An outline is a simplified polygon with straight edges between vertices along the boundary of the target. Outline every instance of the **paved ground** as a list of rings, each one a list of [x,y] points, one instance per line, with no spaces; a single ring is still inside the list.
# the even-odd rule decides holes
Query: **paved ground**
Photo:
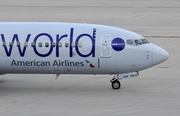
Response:
[[[51,22],[77,22],[102,24],[116,26],[132,30],[146,36],[148,40],[162,47],[168,51],[170,55],[169,60],[164,63],[141,72],[139,77],[130,79],[125,79],[121,81],[122,85],[121,89],[116,91],[111,89],[109,81],[112,77],[108,75],[100,75],[96,76],[90,75],[63,75],[57,80],[54,79],[56,75],[4,75],[0,76],[0,116],[33,116],[31,115],[55,116],[59,115],[64,116],[115,116],[125,115],[126,116],[170,116],[168,115],[179,116],[180,112],[180,63],[180,1],[178,0],[129,0],[93,0],[89,1],[75,0],[60,0],[18,0],[14,1],[6,0],[0,0],[0,21],[23,21],[40,22],[44,21]]]

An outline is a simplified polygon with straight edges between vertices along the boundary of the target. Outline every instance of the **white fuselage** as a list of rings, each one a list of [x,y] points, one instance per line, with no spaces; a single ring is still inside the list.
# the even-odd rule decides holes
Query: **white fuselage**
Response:
[[[142,42],[146,39],[140,35],[130,31],[123,29],[115,27],[99,25],[91,24],[60,23],[0,23],[0,74],[15,73],[19,73],[52,74],[118,74],[139,71],[150,67],[160,63],[166,60],[169,56],[167,52],[161,48],[151,43],[146,42],[144,43]]]

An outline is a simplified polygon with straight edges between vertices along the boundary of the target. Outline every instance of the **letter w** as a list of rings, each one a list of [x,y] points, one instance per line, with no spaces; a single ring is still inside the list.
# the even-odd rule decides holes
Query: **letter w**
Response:
[[[17,43],[18,42],[19,42],[18,34],[14,34],[11,42],[12,42],[12,46],[10,46],[9,51],[7,47],[8,46],[4,46],[5,51],[7,56],[10,57],[11,55],[12,50],[15,39]],[[18,48],[21,58],[22,57],[25,55],[26,47],[23,48],[23,51],[19,45]],[[2,43],[3,42],[7,43],[6,42],[4,34],[1,34]],[[31,34],[28,34],[26,38],[26,41],[24,42],[28,42],[30,38]]]

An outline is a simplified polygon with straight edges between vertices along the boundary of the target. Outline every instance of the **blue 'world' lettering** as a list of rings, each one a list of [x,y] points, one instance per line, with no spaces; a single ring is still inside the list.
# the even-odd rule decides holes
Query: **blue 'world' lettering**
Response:
[[[4,49],[7,56],[10,57],[11,55],[12,50],[15,39],[17,43],[18,41],[19,43],[18,34],[14,34],[14,35],[11,42],[12,42],[12,46],[10,46],[9,51],[6,45],[5,47],[4,45]],[[22,57],[25,55],[26,47],[23,48],[23,51],[20,46],[18,46],[18,50],[20,54],[21,58]],[[1,36],[2,42],[6,42],[5,39],[5,38],[4,34],[1,34]],[[26,38],[25,42],[28,42],[30,38],[31,34],[28,34]]]
[[[32,34],[29,33],[25,38],[25,41],[23,41],[28,43],[31,39],[31,42],[34,42],[34,47],[31,47],[36,55],[42,57],[47,57],[52,54],[55,48],[55,51],[56,57],[60,57],[60,49],[61,49],[58,45],[61,40],[64,39],[68,39],[70,44],[69,49],[69,57],[73,57],[73,50],[75,50],[77,54],[81,57],[88,57],[90,56],[95,57],[95,45],[96,33],[96,29],[92,29],[92,34],[86,33],[78,34],[76,38],[75,35],[75,29],[71,27],[69,33],[52,35],[48,33],[40,33],[35,36],[36,37],[32,37]],[[49,42],[50,42],[49,49],[46,53],[42,53],[38,51],[37,46],[37,40],[41,38],[41,37],[48,38]],[[91,51],[90,49],[89,53],[84,54],[80,52],[78,45],[78,42],[85,37],[89,39],[92,42],[87,44],[91,44]],[[12,52],[13,46],[15,42],[20,42],[20,38],[19,38],[18,34],[13,34],[11,42],[12,42],[12,46],[4,46],[4,50],[8,58],[9,57],[10,57]],[[19,56],[24,57],[26,52],[27,47],[16,46],[18,47]],[[6,41],[7,39],[4,34],[0,34],[0,35],[2,42],[8,43]],[[73,49],[72,45],[73,41],[75,44],[75,49]],[[55,42],[56,44],[56,45],[54,48],[51,43],[52,43]]]
[[[47,37],[50,41],[52,43],[53,42],[53,38],[51,37],[52,36],[46,33],[41,33],[37,35],[34,39],[35,46],[33,47],[34,51],[38,56],[42,57],[46,57],[50,55],[52,53],[53,49],[52,45],[50,44],[50,48],[48,52],[45,54],[39,53],[37,50],[37,45],[36,44],[38,39],[42,36],[43,36]]]

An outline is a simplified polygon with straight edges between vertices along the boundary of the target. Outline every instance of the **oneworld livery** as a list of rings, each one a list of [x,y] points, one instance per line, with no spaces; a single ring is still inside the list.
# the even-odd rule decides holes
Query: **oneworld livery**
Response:
[[[66,23],[59,23],[43,22],[39,23],[33,22],[0,22],[0,74],[56,74],[56,78],[61,74],[114,74],[113,79],[110,81],[113,89],[119,89],[121,86],[120,79],[138,76],[140,71],[148,68],[163,62],[163,61],[167,60],[169,56],[168,52],[156,45],[149,42],[142,36],[134,32],[120,28],[116,27],[102,25],[90,24]]]

